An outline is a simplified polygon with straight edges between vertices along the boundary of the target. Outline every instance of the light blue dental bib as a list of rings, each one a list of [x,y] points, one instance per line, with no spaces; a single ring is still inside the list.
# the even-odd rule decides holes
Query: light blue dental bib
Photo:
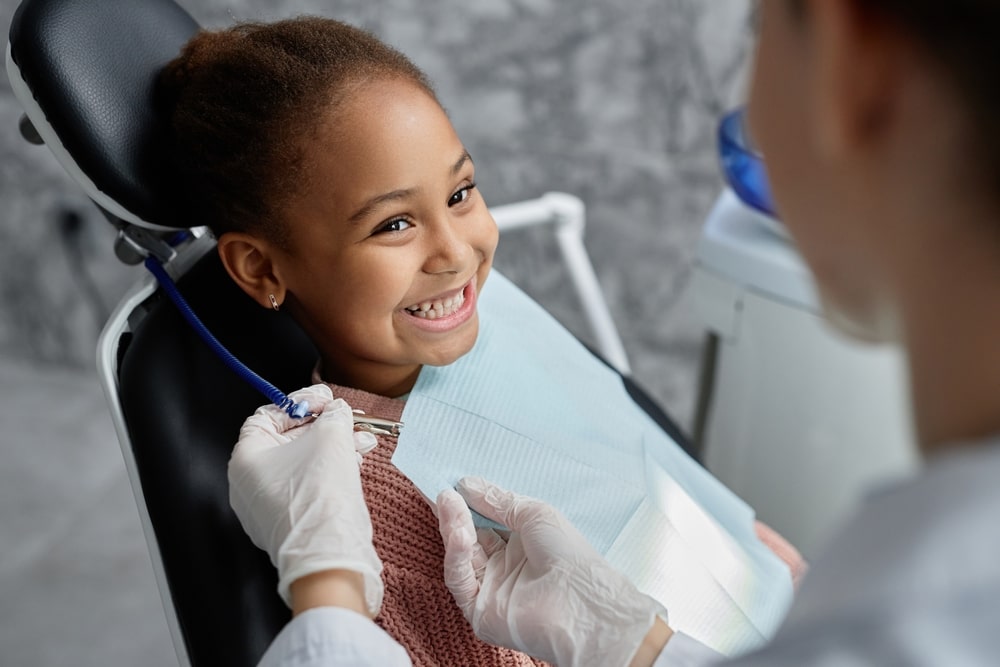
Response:
[[[466,475],[478,475],[517,492],[542,499],[560,509],[601,553],[645,592],[667,607],[671,626],[726,654],[748,651],[774,635],[793,598],[789,568],[755,536],[753,511],[693,460],[629,397],[620,379],[535,302],[494,270],[479,302],[480,334],[473,351],[447,367],[424,367],[406,403],[403,428],[392,462],[431,500]]]

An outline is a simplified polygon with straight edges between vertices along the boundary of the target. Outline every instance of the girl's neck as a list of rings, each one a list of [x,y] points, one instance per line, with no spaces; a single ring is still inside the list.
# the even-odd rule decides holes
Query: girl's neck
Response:
[[[410,392],[416,383],[422,366],[418,365],[414,366],[387,367],[381,366],[377,368],[368,367],[349,371],[325,358],[320,363],[320,375],[324,382],[330,383],[361,390],[377,395],[395,398],[402,396]]]

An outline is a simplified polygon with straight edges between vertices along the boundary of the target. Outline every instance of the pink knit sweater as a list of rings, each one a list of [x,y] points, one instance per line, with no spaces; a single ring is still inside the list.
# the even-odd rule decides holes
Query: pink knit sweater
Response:
[[[545,665],[522,653],[489,645],[477,639],[443,582],[443,546],[435,516],[416,488],[390,461],[397,443],[395,438],[380,435],[378,446],[364,458],[361,468],[363,490],[372,521],[375,548],[383,563],[384,601],[376,622],[406,649],[416,667]],[[374,416],[395,420],[401,417],[405,402],[331,384],[334,395],[345,400],[353,408]]]

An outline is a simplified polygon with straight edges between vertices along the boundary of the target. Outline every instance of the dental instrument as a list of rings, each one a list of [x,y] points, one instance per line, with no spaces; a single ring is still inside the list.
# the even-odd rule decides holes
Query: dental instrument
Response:
[[[144,264],[157,280],[183,317],[223,363],[241,378],[267,397],[273,403],[292,417],[297,419],[316,418],[318,413],[310,412],[308,400],[296,402],[275,386],[260,376],[236,358],[207,328],[188,305],[158,258],[151,254],[146,257]],[[355,410],[353,416],[355,429],[369,432],[378,435],[398,436],[403,423],[367,415],[362,411]],[[186,233],[181,233],[174,238],[174,245],[186,239]]]

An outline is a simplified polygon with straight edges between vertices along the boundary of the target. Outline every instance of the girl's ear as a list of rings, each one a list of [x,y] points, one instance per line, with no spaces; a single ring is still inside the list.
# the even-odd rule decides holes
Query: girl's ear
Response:
[[[274,261],[274,251],[272,245],[259,238],[238,232],[226,232],[218,240],[217,250],[223,265],[231,277],[244,292],[265,308],[274,308],[284,302],[286,287],[281,279]]]

